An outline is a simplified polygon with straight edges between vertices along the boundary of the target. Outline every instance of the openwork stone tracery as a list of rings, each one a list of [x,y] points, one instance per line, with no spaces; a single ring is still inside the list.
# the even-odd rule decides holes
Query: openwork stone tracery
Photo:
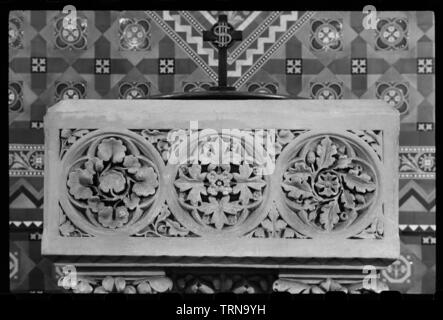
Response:
[[[248,237],[265,238],[311,238],[323,234],[341,234],[345,231],[346,237],[367,238],[381,238],[383,234],[382,212],[373,213],[377,201],[378,180],[375,162],[380,159],[381,134],[377,132],[351,132],[345,136],[326,134],[317,134],[304,130],[279,130],[272,132],[274,144],[256,144],[251,133],[234,131],[229,134],[208,134],[195,141],[186,139],[190,131],[184,130],[132,130],[129,135],[119,134],[99,133],[95,130],[61,130],[61,155],[67,164],[66,178],[67,202],[60,202],[66,215],[61,232],[64,236],[85,235],[82,231],[74,231],[75,221],[81,221],[80,230],[84,230],[84,223],[95,230],[110,232],[124,230],[135,236],[154,237],[194,237],[231,231]],[[266,154],[278,159],[276,172],[281,172],[280,188],[271,188],[270,175],[264,170]],[[166,199],[150,210],[159,195],[159,188],[162,183],[173,192],[178,207],[174,205],[174,201]],[[172,171],[173,179],[164,182],[159,174],[159,167],[163,167],[163,163]],[[287,207],[283,208],[273,196],[276,192],[281,194]],[[190,153],[184,158],[172,158],[182,152],[184,147]]]

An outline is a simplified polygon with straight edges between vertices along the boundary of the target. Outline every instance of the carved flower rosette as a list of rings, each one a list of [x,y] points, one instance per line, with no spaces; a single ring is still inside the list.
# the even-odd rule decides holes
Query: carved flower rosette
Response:
[[[62,206],[75,225],[92,233],[132,233],[143,226],[143,220],[150,219],[147,214],[157,198],[160,182],[158,164],[161,160],[153,158],[155,151],[151,152],[149,146],[144,146],[132,137],[121,134],[103,134],[92,138],[88,136],[84,137],[69,150],[65,157],[66,186],[65,201],[61,201]],[[89,142],[84,140],[89,138]]]
[[[190,144],[190,155],[186,162],[178,165],[173,183],[177,200],[182,213],[178,217],[186,225],[197,234],[206,235],[236,234],[240,235],[260,222],[261,217],[257,216],[255,212],[262,212],[258,208],[266,204],[268,179],[263,173],[264,153],[262,146],[254,145],[251,136],[239,131],[226,135],[221,134],[203,135],[195,142]]]
[[[378,176],[374,162],[374,155],[366,148],[347,137],[336,135],[312,135],[295,145],[285,161],[287,161],[282,173],[281,189],[284,200],[290,213],[288,219],[296,223],[295,228],[310,237],[320,237],[326,233],[329,237],[334,234],[348,237],[359,232],[372,222],[375,207],[379,190]]]

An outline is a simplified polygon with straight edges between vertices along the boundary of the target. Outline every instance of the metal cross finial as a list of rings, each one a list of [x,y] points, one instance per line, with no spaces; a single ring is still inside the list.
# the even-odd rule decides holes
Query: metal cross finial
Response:
[[[212,27],[210,31],[203,31],[203,41],[211,41],[218,49],[218,76],[219,80],[218,87],[213,87],[209,89],[213,90],[235,90],[235,88],[227,86],[227,49],[233,42],[238,40],[242,40],[242,35],[241,31],[235,31],[232,25],[228,23],[226,15],[219,15],[219,19],[217,23]]]

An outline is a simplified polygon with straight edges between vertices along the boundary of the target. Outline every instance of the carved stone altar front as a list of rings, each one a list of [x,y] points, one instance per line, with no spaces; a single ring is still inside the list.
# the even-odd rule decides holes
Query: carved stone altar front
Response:
[[[370,265],[379,270],[399,257],[398,212],[398,150],[399,114],[381,101],[362,100],[320,101],[277,100],[181,101],[152,99],[135,101],[95,100],[63,101],[50,108],[45,118],[45,139],[46,145],[44,226],[42,252],[52,258],[58,267],[74,266],[78,279],[73,292],[102,292],[151,293],[168,291],[209,293],[231,291],[236,293],[282,291],[294,293],[319,293],[334,290],[349,292],[365,292],[363,267]],[[376,282],[375,292],[382,290],[384,285]]]

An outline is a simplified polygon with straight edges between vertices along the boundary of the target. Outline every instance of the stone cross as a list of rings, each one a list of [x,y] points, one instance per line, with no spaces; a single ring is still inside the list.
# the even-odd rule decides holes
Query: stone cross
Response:
[[[242,40],[242,35],[241,31],[235,31],[232,25],[227,22],[227,15],[220,15],[217,23],[208,31],[203,31],[203,41],[211,41],[218,49],[218,76],[219,80],[218,83],[218,87],[211,87],[210,90],[235,90],[235,87],[227,87],[227,49],[233,42],[238,40]]]

